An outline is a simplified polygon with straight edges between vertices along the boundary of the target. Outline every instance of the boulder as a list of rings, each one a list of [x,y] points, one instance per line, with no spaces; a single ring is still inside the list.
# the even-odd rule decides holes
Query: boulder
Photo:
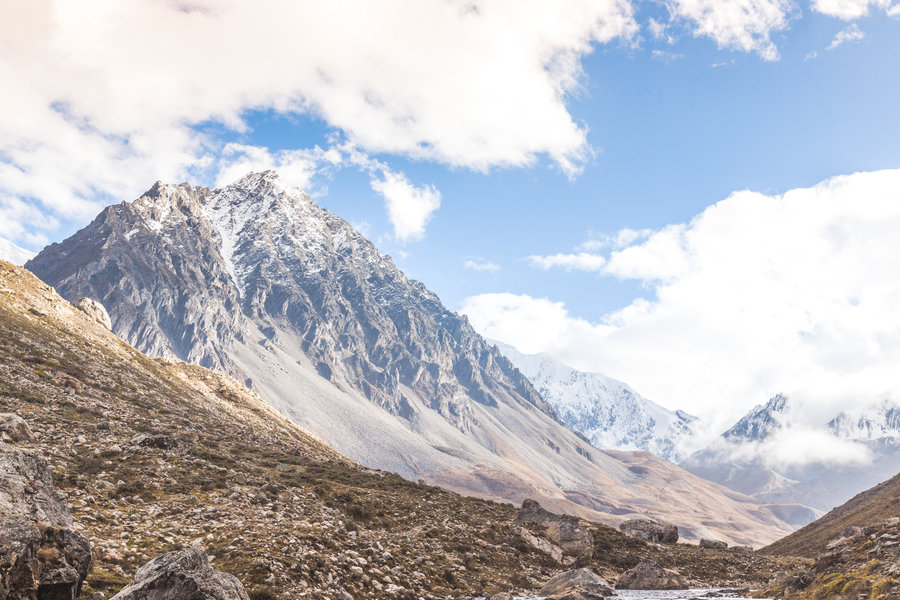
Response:
[[[708,549],[712,549],[723,550],[728,548],[728,544],[726,542],[714,539],[706,538],[702,538],[699,543],[699,547]]]
[[[170,435],[162,434],[138,433],[130,439],[132,445],[147,448],[153,448],[165,450],[176,450],[182,447],[182,441]]]
[[[607,581],[587,568],[581,568],[561,573],[553,577],[538,591],[537,595],[551,600],[592,600],[616,595],[614,591]]]
[[[13,413],[0,413],[0,441],[9,442],[20,442],[35,441],[35,438],[26,421],[18,415]]]
[[[99,302],[90,298],[84,297],[77,301],[77,308],[89,316],[91,319],[105,327],[106,329],[111,330],[112,324],[108,313],[104,306]]]
[[[641,590],[672,590],[685,589],[689,587],[687,579],[682,576],[676,571],[664,568],[654,561],[641,561],[637,566],[630,570],[625,572],[616,584],[616,589]]]
[[[626,534],[653,543],[660,543],[673,544],[677,542],[679,538],[678,530],[675,525],[667,524],[662,524],[654,521],[643,519],[633,519],[624,522],[620,525],[619,529]]]
[[[25,450],[0,442],[0,600],[73,600],[78,594],[91,563],[91,549],[88,540],[74,529],[72,518],[64,501],[55,491],[50,470],[42,456],[34,450]]]
[[[517,525],[536,525],[543,539],[539,538],[524,528],[519,529],[520,535],[533,546],[549,554],[558,562],[567,566],[584,566],[590,563],[593,556],[593,537],[589,532],[579,526],[576,517],[552,513],[542,508],[539,503],[533,500],[525,500],[515,520]]]
[[[136,572],[133,582],[114,596],[112,600],[250,600],[241,583],[232,575],[218,571],[211,566],[207,554],[198,548],[188,548],[182,550],[170,552],[152,560],[139,568]]]

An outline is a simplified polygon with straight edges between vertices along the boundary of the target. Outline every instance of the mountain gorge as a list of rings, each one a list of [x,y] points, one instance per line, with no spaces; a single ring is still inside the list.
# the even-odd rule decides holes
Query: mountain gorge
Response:
[[[622,450],[646,450],[659,457],[676,463],[696,449],[699,424],[698,418],[680,410],[671,411],[641,396],[626,384],[598,373],[587,373],[570,368],[546,354],[523,354],[513,347],[501,342],[494,342],[505,356],[531,381],[542,396],[555,410],[566,426],[585,435],[595,447]]]
[[[717,537],[733,543],[757,545],[778,538],[792,527],[753,499],[707,482],[653,456],[599,450],[561,424],[555,411],[505,356],[475,333],[465,318],[445,309],[435,294],[406,276],[348,223],[314,204],[307,195],[284,185],[273,172],[252,174],[222,189],[158,183],[138,200],[107,207],[91,224],[60,244],[50,245],[26,266],[71,301],[86,296],[99,300],[109,311],[114,332],[150,355],[184,360],[225,371],[252,388],[289,419],[360,463],[470,494],[516,502],[531,496],[552,508],[615,524],[631,517],[648,517],[678,524],[686,538]]]

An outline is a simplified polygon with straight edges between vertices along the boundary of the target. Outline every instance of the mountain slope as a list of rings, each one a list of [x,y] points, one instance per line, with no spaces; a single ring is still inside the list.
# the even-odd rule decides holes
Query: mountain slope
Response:
[[[35,256],[35,253],[24,249],[9,241],[3,238],[0,238],[0,260],[5,260],[17,265],[22,265]]]
[[[226,371],[258,391],[283,414],[354,460],[471,494],[515,501],[534,496],[550,507],[613,523],[636,515],[676,522],[688,537],[717,536],[735,543],[757,544],[786,534],[791,528],[754,501],[704,481],[656,458],[637,468],[592,447],[559,423],[553,410],[506,358],[474,332],[466,319],[449,311],[421,283],[411,280],[353,228],[268,172],[252,174],[219,190],[159,183],[137,201],[107,207],[91,224],[61,244],[50,245],[26,266],[70,299],[87,296],[99,299],[109,310],[115,332],[150,355],[177,358]],[[657,487],[665,483],[677,490],[660,499]]]
[[[533,384],[541,395],[554,409],[566,426],[585,435],[595,447],[624,450],[645,450],[668,461],[677,462],[692,448],[696,433],[697,418],[682,411],[670,411],[640,396],[626,384],[598,373],[586,373],[571,368],[544,354],[523,354],[510,345],[494,341],[500,350]]]
[[[459,597],[515,590],[532,592],[563,567],[529,546],[516,530],[516,507],[462,496],[356,465],[288,422],[260,398],[229,377],[197,366],[143,356],[23,269],[0,261],[0,426],[9,412],[21,415],[35,435],[31,440],[12,442],[43,453],[54,471],[56,488],[64,494],[78,527],[92,541],[94,561],[81,597],[108,598],[129,581],[137,566],[162,553],[196,544],[214,557],[216,568],[236,575],[254,598],[378,598]],[[596,541],[591,568],[612,580],[642,560],[651,559],[680,571],[699,585],[732,585],[766,582],[776,571],[796,569],[797,560],[765,559],[746,553],[711,553],[685,544],[661,549],[606,527],[581,521]]]

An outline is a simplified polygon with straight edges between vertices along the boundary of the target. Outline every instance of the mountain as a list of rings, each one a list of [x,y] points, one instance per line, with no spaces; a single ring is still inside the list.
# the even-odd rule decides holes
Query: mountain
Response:
[[[448,311],[424,285],[408,278],[348,223],[313,203],[306,194],[283,185],[274,172],[255,173],[220,189],[158,183],[139,199],[105,208],[92,223],[62,243],[47,247],[26,266],[71,301],[87,295],[108,308],[115,333],[150,355],[183,360],[227,372],[260,394],[285,416],[347,456],[363,464],[474,495],[517,502],[533,496],[550,508],[612,523],[640,516],[677,523],[687,538],[716,537],[748,545],[773,540],[790,531],[790,526],[753,500],[701,479],[653,456],[627,462],[613,453],[597,450],[564,426],[528,380],[493,346],[476,334],[465,317]]]
[[[493,341],[504,355],[529,379],[544,399],[552,406],[563,423],[570,428],[585,435],[595,447],[624,450],[646,450],[661,458],[678,463],[696,444],[698,418],[680,410],[670,411],[641,396],[626,384],[598,373],[587,373],[570,368],[546,354],[524,354],[508,344]]]
[[[527,542],[537,534],[518,528],[515,506],[467,497],[357,465],[304,432],[274,411],[264,400],[227,375],[184,363],[147,357],[111,333],[93,311],[79,310],[26,270],[0,260],[0,459],[16,451],[39,454],[49,463],[60,502],[66,502],[79,531],[91,542],[93,560],[80,598],[109,598],[129,582],[137,567],[166,552],[194,546],[213,556],[215,567],[240,579],[252,599],[333,598],[454,598],[510,592],[528,596],[565,567]],[[642,560],[654,560],[679,571],[698,586],[762,585],[779,571],[797,569],[798,560],[767,559],[745,552],[712,552],[684,544],[666,546],[665,550],[602,525],[579,521],[595,544],[589,568],[612,581]],[[10,506],[0,501],[0,537],[22,535],[6,521]],[[48,565],[55,561],[51,548],[40,549]],[[10,572],[0,563],[0,582]],[[45,597],[61,597],[57,588]],[[9,491],[0,485],[0,500]]]
[[[777,443],[810,432],[792,417],[792,405],[786,396],[779,394],[770,399],[766,404],[757,406],[706,448],[691,455],[680,464],[695,474],[766,502],[786,506],[775,510],[785,519],[796,524],[813,521],[817,516],[846,501],[856,494],[895,474],[900,463],[900,408],[885,400],[865,409],[842,413],[818,427],[813,427],[812,432],[827,439],[832,438],[835,445],[845,444],[870,457],[865,463],[854,462],[843,464],[812,458],[802,461],[791,461],[789,456],[778,456],[786,451]]]
[[[763,549],[758,554],[768,556],[800,556],[816,560],[808,569],[787,577],[781,576],[775,579],[776,584],[764,594],[791,599],[812,598],[823,600],[839,600],[845,598],[864,598],[874,600],[893,600],[900,597],[900,474],[858,495],[816,521]]]
[[[24,249],[9,241],[3,238],[0,238],[0,260],[5,260],[13,264],[22,265],[35,256],[35,253]]]

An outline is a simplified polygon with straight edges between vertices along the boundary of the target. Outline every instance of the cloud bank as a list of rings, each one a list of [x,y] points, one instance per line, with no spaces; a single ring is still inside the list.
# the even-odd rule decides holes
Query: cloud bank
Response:
[[[655,402],[709,416],[722,427],[779,391],[804,404],[812,421],[879,398],[900,398],[900,311],[896,311],[900,296],[900,169],[835,177],[815,186],[772,196],[743,190],[706,209],[688,223],[667,226],[627,246],[596,255],[606,260],[602,275],[641,281],[650,293],[594,324],[569,314],[563,303],[516,294],[487,294],[468,298],[462,308],[481,334],[508,342],[527,353],[546,351],[576,368],[599,371],[627,382]]]

